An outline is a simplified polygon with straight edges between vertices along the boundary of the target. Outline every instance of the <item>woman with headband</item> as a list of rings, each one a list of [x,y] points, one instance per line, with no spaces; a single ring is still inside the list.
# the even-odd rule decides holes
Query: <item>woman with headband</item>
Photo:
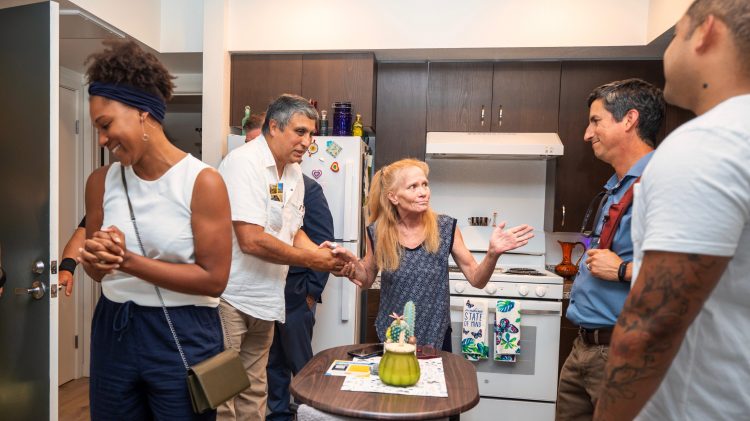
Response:
[[[215,419],[215,412],[193,415],[186,379],[185,364],[193,365],[217,354],[224,349],[222,329],[217,308],[220,296],[226,285],[230,268],[232,228],[226,187],[218,172],[170,143],[163,132],[165,105],[173,90],[172,76],[152,54],[144,52],[132,41],[106,42],[106,50],[89,57],[87,73],[91,119],[98,131],[98,144],[108,149],[118,162],[98,169],[88,178],[85,195],[87,240],[79,258],[89,276],[101,283],[103,293],[97,305],[92,323],[90,401],[91,419]],[[181,348],[177,346],[172,330],[177,334]]]

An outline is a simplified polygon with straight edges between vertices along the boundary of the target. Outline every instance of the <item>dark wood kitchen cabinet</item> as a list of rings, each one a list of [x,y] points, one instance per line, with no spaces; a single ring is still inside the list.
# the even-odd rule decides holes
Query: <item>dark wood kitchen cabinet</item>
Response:
[[[370,126],[374,123],[375,75],[375,66],[374,55],[370,53],[358,54],[236,54],[231,56],[231,68],[230,125],[239,126],[244,115],[244,106],[249,104],[254,112],[264,112],[271,101],[283,93],[291,93],[318,101],[319,109],[327,109],[329,113],[329,120],[333,118],[331,106],[334,101],[351,101],[354,113],[362,114],[364,126]]]
[[[441,131],[474,132],[489,131],[491,124],[492,91],[493,75],[493,63],[475,63],[429,63],[427,114],[427,131]]]
[[[497,62],[493,63],[431,63],[429,69],[429,85],[427,131],[508,132],[556,132],[558,125],[558,113],[560,77],[560,62]]]
[[[411,157],[423,160],[425,156],[428,72],[428,63],[379,63],[377,71],[377,116],[379,123],[376,128],[375,168],[378,169],[383,166],[403,158]]]
[[[613,81],[631,78],[641,78],[661,88],[665,87],[661,60],[642,60],[640,61],[580,61],[562,62],[560,89],[559,134],[564,146],[564,156],[557,158],[555,178],[555,204],[553,227],[554,231],[574,232],[580,229],[586,209],[595,195],[602,190],[603,186],[614,171],[611,166],[597,159],[593,154],[590,144],[583,141],[584,132],[588,124],[588,111],[587,99],[590,92],[599,85]],[[663,125],[656,139],[657,146],[665,136],[677,127],[693,117],[691,112],[668,105]]]
[[[494,64],[492,105],[490,131],[511,133],[518,132],[536,132],[545,133],[558,131],[558,112],[560,89],[560,80],[561,62],[498,62]]]
[[[302,54],[236,54],[231,56],[230,119],[230,125],[239,127],[244,116],[244,106],[250,105],[253,113],[260,113],[266,110],[271,101],[283,93],[288,93],[300,95],[302,91]]]
[[[333,117],[332,103],[338,101],[352,101],[352,114],[361,113],[364,126],[374,126],[375,76],[375,59],[373,53],[362,53],[360,54],[305,54],[302,59],[302,96],[317,101],[319,110],[328,110],[329,120]]]

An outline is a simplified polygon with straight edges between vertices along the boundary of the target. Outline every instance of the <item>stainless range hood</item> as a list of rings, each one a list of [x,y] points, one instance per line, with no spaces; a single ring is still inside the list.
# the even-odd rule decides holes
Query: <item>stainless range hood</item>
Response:
[[[428,132],[426,136],[426,157],[433,159],[481,159],[504,160],[547,160],[562,156],[564,148],[560,139],[556,133],[487,133],[437,132]]]

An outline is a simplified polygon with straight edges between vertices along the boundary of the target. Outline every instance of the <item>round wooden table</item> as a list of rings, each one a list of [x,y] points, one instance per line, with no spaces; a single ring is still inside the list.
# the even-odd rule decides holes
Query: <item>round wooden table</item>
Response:
[[[448,393],[448,398],[345,391],[340,390],[345,377],[341,376],[326,376],[325,373],[334,360],[352,360],[347,351],[364,347],[363,343],[327,349],[319,353],[293,378],[290,389],[296,401],[328,413],[357,418],[393,420],[423,420],[450,417],[457,420],[459,414],[473,408],[479,401],[479,396],[476,371],[473,365],[460,356],[440,350]]]

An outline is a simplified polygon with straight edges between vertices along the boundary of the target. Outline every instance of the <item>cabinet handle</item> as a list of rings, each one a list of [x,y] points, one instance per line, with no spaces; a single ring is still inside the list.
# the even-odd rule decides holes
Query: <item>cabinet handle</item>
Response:
[[[561,228],[563,228],[565,224],[565,221],[566,209],[565,205],[562,205],[561,208],[562,217],[561,222]]]
[[[503,111],[503,107],[501,104],[498,109],[498,127],[501,127],[502,125]]]
[[[481,110],[480,123],[483,128],[485,121],[485,107],[483,104],[481,107]]]

